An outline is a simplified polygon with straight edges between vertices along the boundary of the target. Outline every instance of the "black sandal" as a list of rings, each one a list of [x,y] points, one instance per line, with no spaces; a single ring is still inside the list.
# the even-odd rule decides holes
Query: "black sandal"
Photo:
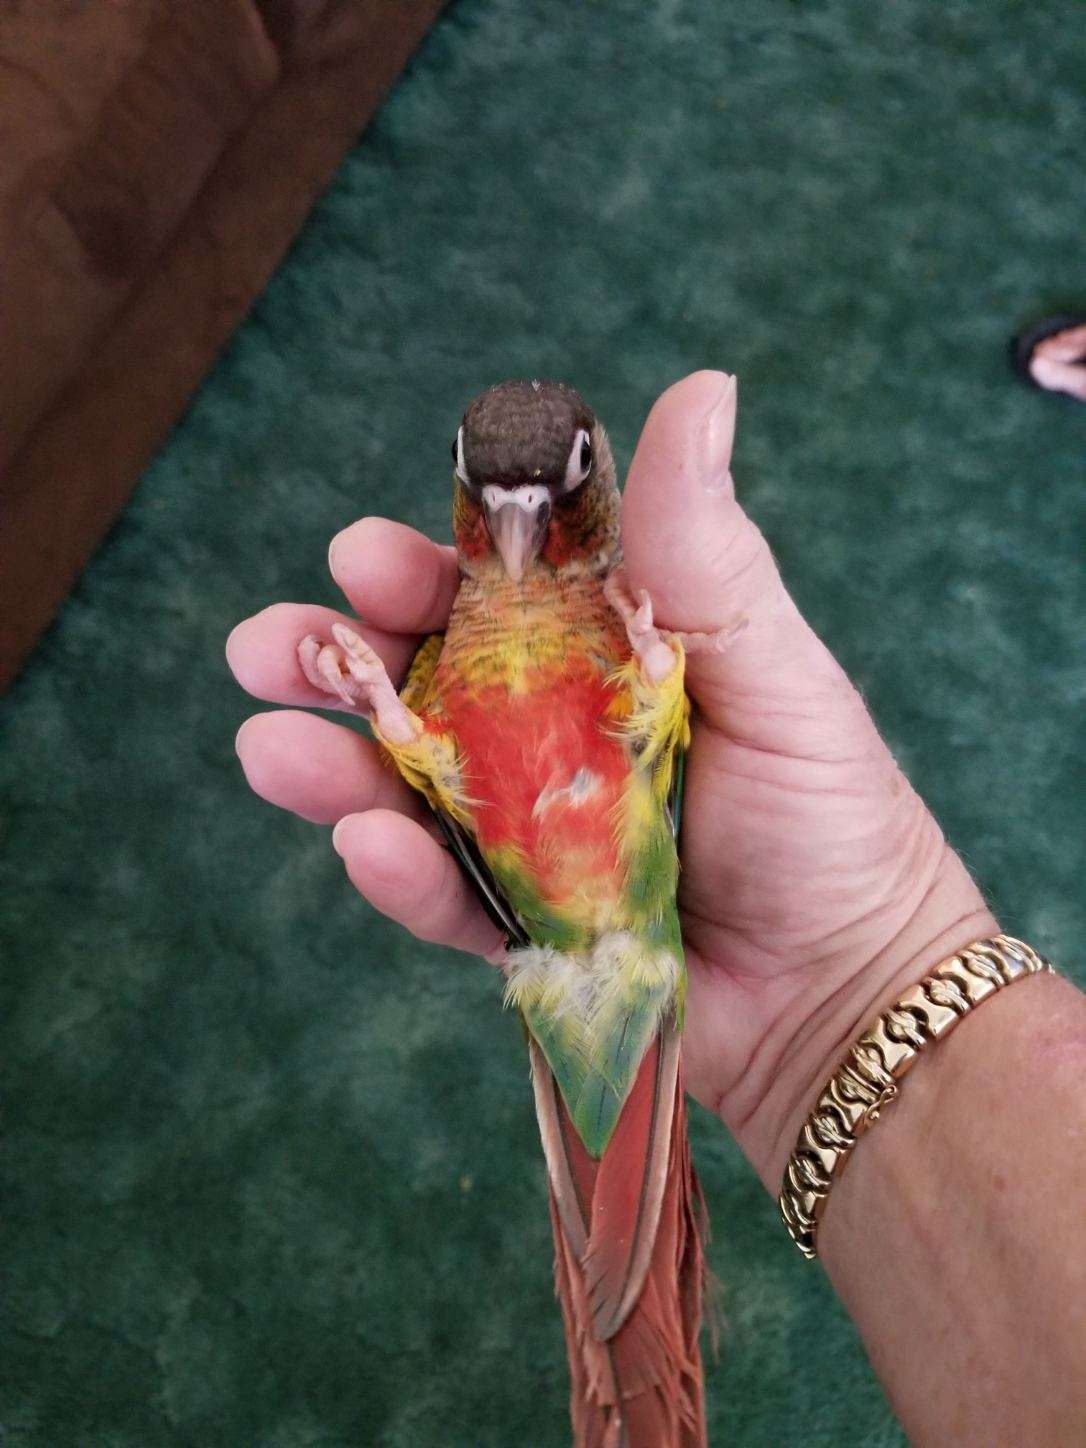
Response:
[[[1086,324],[1086,313],[1073,314],[1059,314],[1046,317],[1010,339],[1009,348],[1011,366],[1016,375],[1025,385],[1044,391],[1052,390],[1041,386],[1032,375],[1030,365],[1035,350],[1041,342],[1054,335]],[[1076,362],[1086,362],[1086,351]]]

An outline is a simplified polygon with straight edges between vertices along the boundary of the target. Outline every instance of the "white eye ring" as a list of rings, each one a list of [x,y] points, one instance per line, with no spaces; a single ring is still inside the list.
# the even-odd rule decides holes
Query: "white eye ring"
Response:
[[[591,441],[588,431],[582,428],[576,433],[567,463],[563,485],[563,491],[568,493],[585,481],[592,466],[592,454]]]
[[[467,486],[471,485],[466,466],[464,453],[463,426],[458,429],[455,448],[455,472],[460,481]]]

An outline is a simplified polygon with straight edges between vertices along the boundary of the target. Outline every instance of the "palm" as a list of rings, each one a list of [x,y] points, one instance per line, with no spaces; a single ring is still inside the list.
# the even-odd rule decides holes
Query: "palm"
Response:
[[[772,1044],[767,1033],[808,1017],[812,997],[828,997],[854,967],[858,938],[870,943],[863,957],[870,960],[893,934],[925,863],[941,854],[938,830],[858,709],[851,738],[841,734],[838,757],[820,759],[754,747],[702,720],[697,725],[688,764],[680,903],[691,981],[685,1049],[690,1090],[704,1105],[730,1118],[729,1100],[745,1073],[769,1068],[756,1049]],[[894,872],[872,870],[873,861],[899,860]]]

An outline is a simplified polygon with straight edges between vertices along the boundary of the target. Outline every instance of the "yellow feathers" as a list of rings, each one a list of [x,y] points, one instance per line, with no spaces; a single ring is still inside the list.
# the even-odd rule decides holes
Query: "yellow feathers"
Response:
[[[690,740],[689,703],[684,688],[685,657],[681,642],[671,638],[670,644],[676,655],[676,664],[664,680],[654,684],[646,679],[636,657],[631,657],[611,678],[622,685],[614,714],[618,722],[618,731],[635,747],[637,768],[652,771],[653,797],[657,802],[665,799],[671,787],[676,752],[686,749]]]
[[[424,731],[413,744],[391,743],[374,727],[374,734],[407,782],[422,793],[432,804],[440,806],[444,812],[468,828],[472,823],[471,810],[474,802],[464,792],[462,782],[462,765],[451,735]]]
[[[429,700],[431,686],[444,643],[444,635],[436,633],[427,636],[414,655],[400,694],[401,699],[408,709],[420,714],[424,712]]]

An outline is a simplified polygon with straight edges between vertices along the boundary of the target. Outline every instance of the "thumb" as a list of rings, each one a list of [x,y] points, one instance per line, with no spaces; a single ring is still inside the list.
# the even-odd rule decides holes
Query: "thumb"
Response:
[[[730,468],[737,404],[736,379],[721,372],[699,371],[670,387],[653,406],[637,447],[623,498],[622,540],[630,584],[649,591],[659,625],[678,631],[718,636],[714,648],[688,650],[687,685],[704,718],[723,733],[756,747],[788,754],[832,754],[846,714],[852,726],[867,713],[842,670],[808,625],[786,591],[764,536],[737,503]]]

